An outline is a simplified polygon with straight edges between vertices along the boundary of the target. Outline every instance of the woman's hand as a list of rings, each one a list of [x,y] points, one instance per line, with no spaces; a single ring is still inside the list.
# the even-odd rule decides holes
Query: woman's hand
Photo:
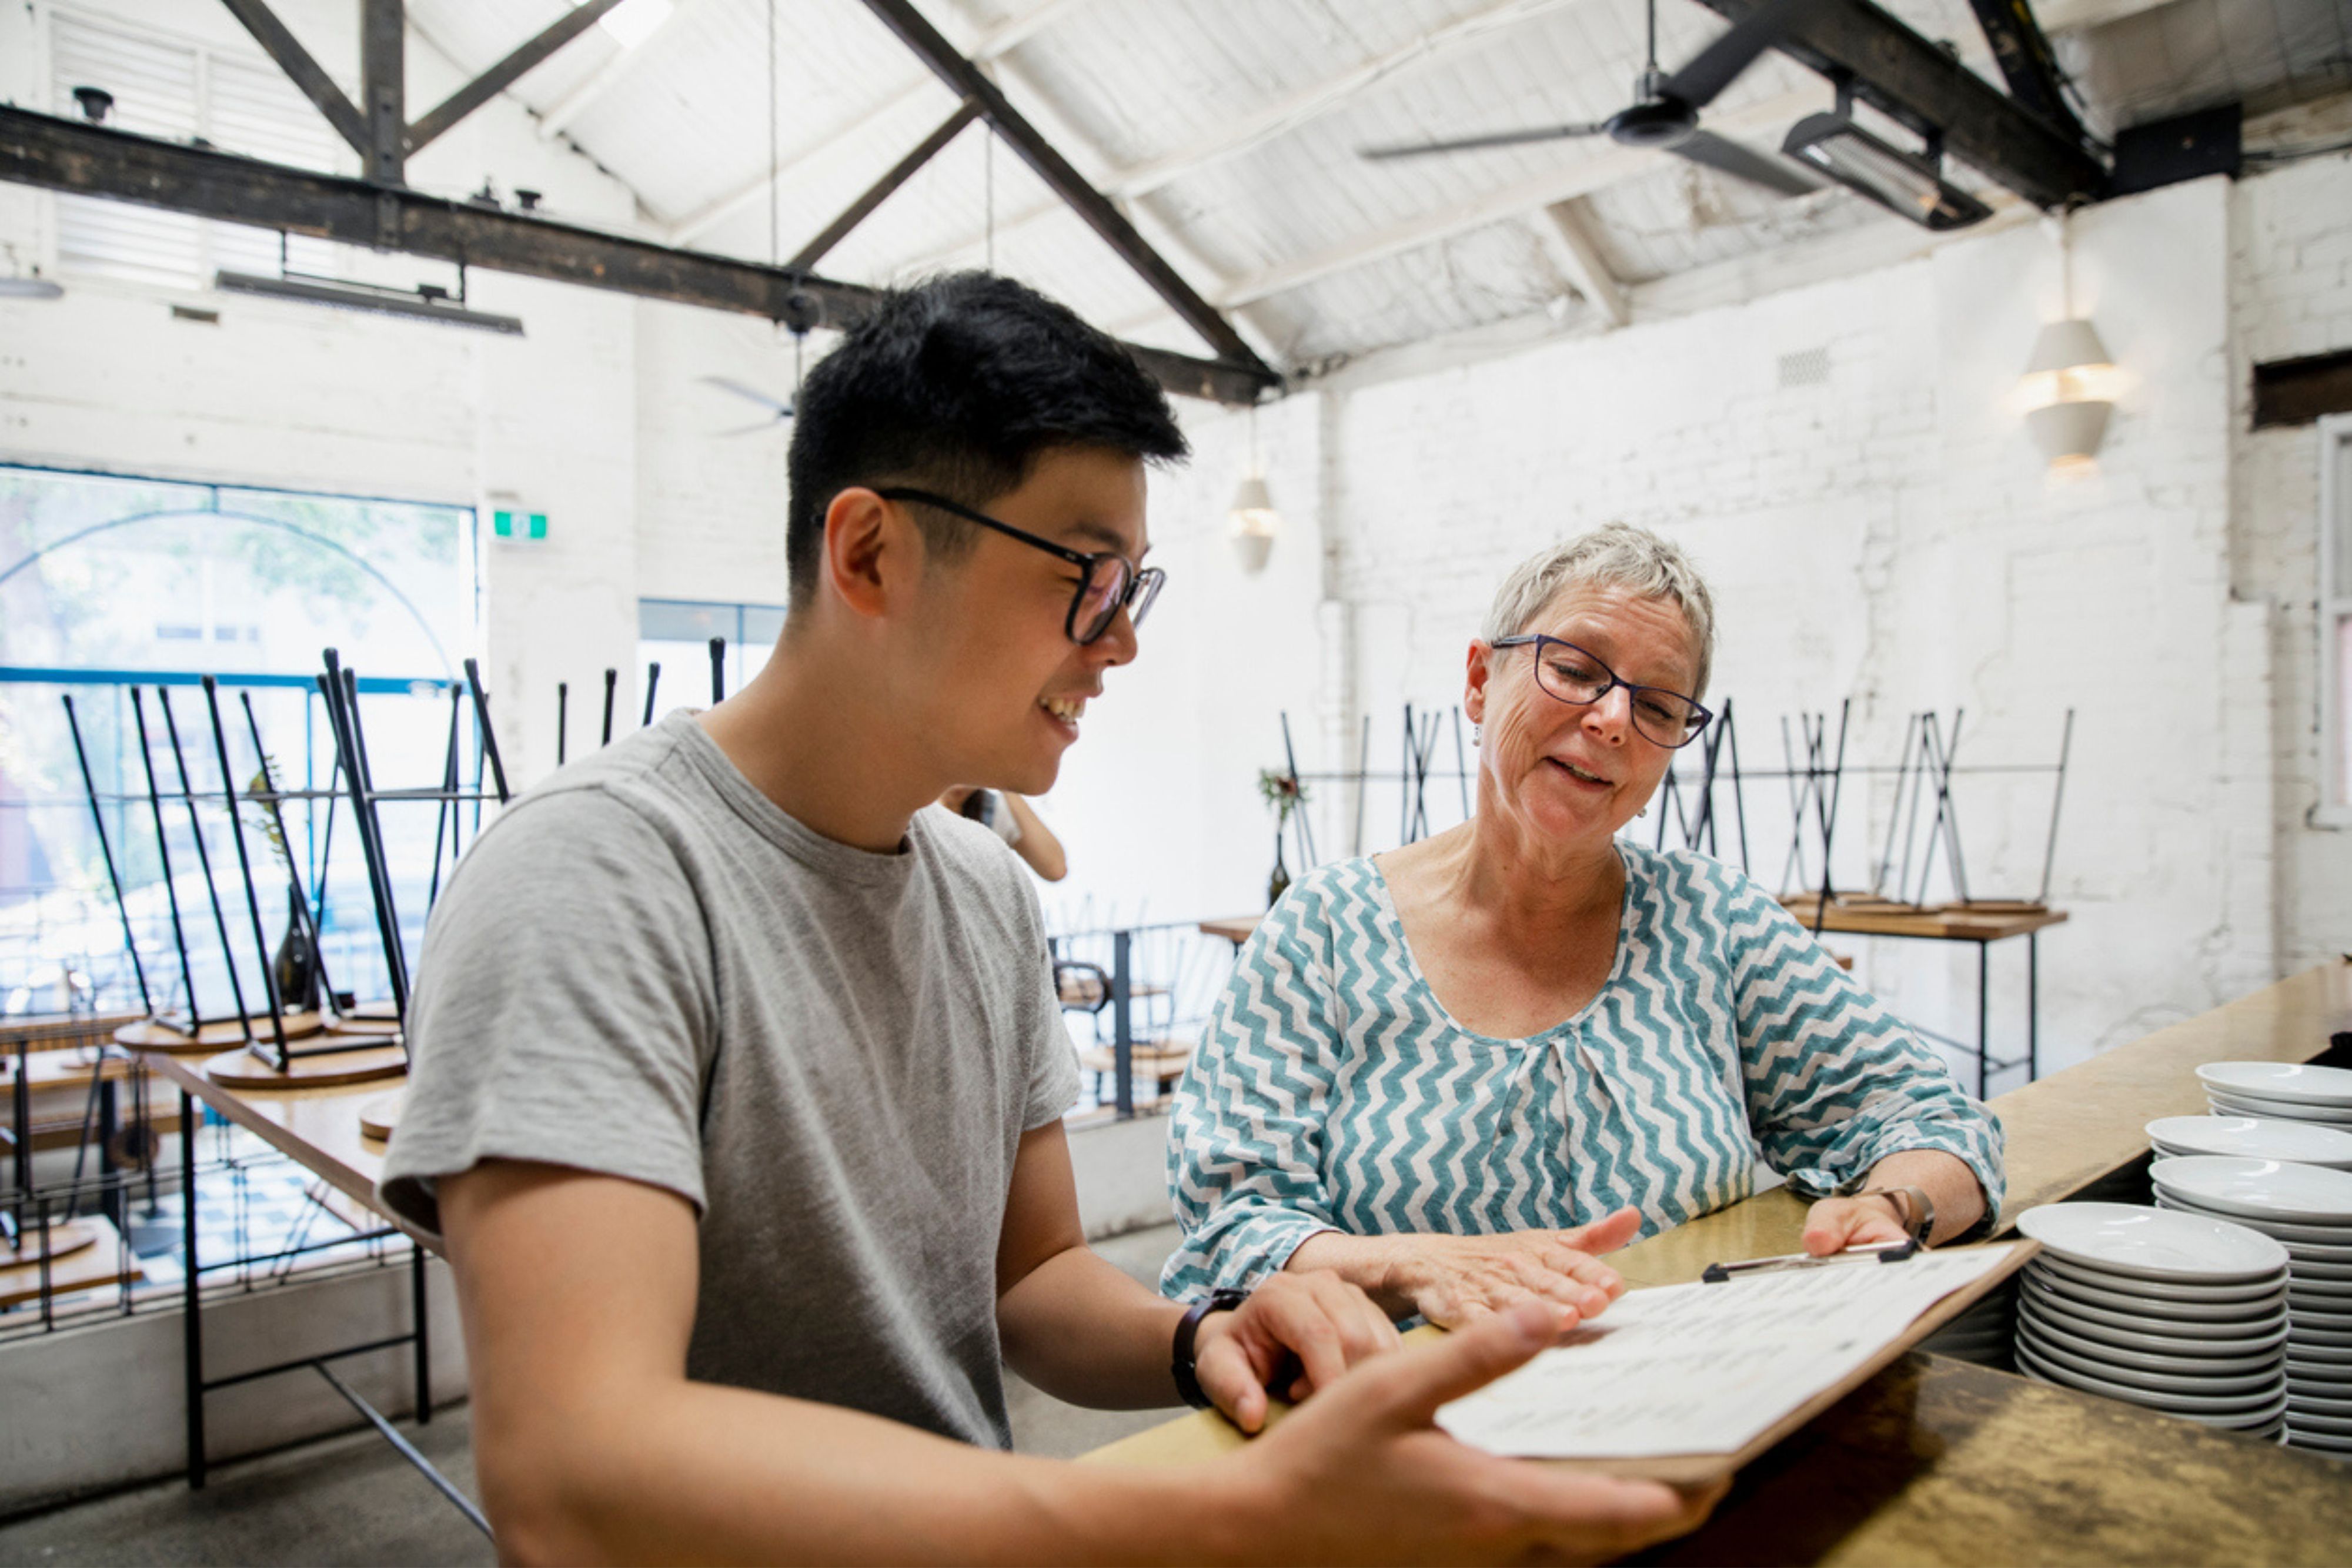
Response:
[[[1899,1200],[1880,1193],[1823,1198],[1809,1208],[1801,1240],[1806,1252],[1814,1256],[1829,1256],[1851,1246],[1906,1240],[1909,1234],[1895,1216]]]
[[[1392,1238],[1398,1252],[1386,1271],[1385,1291],[1373,1292],[1384,1300],[1395,1299],[1438,1325],[1453,1329],[1532,1298],[1556,1308],[1559,1333],[1604,1311],[1626,1288],[1621,1276],[1597,1258],[1627,1243],[1640,1228],[1639,1211],[1627,1207],[1587,1226],[1558,1230],[1527,1230],[1476,1237],[1417,1234]]]

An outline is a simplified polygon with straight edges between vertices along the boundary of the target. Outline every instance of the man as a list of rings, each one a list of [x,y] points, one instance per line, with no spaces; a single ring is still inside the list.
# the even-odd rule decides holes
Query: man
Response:
[[[385,1176],[388,1198],[446,1237],[467,1326],[481,1487],[509,1560],[1074,1560],[1618,1552],[1691,1523],[1699,1507],[1662,1488],[1558,1476],[1470,1452],[1432,1428],[1434,1407],[1522,1362],[1574,1314],[1574,1301],[1509,1315],[1432,1350],[1391,1354],[1395,1330],[1361,1293],[1320,1275],[1272,1280],[1237,1309],[1202,1316],[1136,1285],[1084,1246],[1060,1115],[1075,1097],[1076,1069],[1055,1008],[1035,894],[991,834],[922,808],[957,782],[1041,794],[1160,583],[1145,557],[1145,464],[1185,450],[1163,397],[1116,344],[1015,282],[962,274],[891,298],[813,372],[799,400],[790,459],[791,619],[762,674],[708,714],[681,714],[562,773],[509,810],[475,847],[435,912],[412,1016],[417,1068]],[[1269,1384],[1318,1393],[1250,1453],[1185,1473],[1085,1469],[1009,1455],[1002,1363],[1061,1397],[1116,1407],[1173,1404],[1184,1376],[1247,1430],[1264,1425]]]

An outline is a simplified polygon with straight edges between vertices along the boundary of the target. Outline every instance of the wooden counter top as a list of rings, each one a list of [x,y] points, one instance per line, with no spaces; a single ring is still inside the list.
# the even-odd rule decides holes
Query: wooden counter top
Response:
[[[2352,1467],[1940,1356],[1907,1356],[1747,1470],[1708,1525],[1661,1554],[1659,1561],[1701,1563],[2313,1563],[2340,1559],[2352,1534]],[[2332,1035],[2352,1030],[2352,962],[2317,967],[1993,1100],[2007,1134],[2005,1225],[2025,1208],[2073,1194],[2147,1153],[2147,1121],[2206,1109],[2194,1067],[2221,1060],[2310,1061],[2328,1051]],[[1636,1287],[1687,1282],[1710,1261],[1798,1250],[1805,1203],[1776,1189],[1629,1247],[1609,1260]],[[1247,1440],[1213,1412],[1187,1415],[1088,1454],[1089,1462],[1132,1464],[1195,1461],[1242,1448]]]

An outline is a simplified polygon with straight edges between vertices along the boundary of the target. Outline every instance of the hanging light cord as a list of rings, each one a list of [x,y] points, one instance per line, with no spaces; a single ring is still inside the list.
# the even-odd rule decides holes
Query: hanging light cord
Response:
[[[995,268],[994,242],[993,161],[996,140],[995,128],[992,122],[989,125],[983,155],[985,268],[992,273]]]
[[[766,15],[769,87],[768,135],[770,160],[767,180],[771,266],[777,266],[780,257],[779,160],[777,0],[769,0]]]

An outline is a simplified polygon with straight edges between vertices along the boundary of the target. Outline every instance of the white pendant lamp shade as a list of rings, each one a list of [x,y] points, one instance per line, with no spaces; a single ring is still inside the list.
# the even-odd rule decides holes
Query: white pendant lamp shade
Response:
[[[1229,510],[1229,536],[1244,573],[1254,575],[1264,569],[1281,522],[1264,476],[1252,475],[1239,482]]]
[[[2031,404],[2025,415],[2029,432],[2046,462],[2053,465],[2077,466],[2088,464],[2102,444],[2113,407],[2111,387],[2116,374],[2111,357],[2089,319],[2069,318],[2050,323],[2040,331],[2026,370]]]
[[[2081,318],[2050,322],[2038,335],[2027,373],[2057,372],[2092,367],[2111,367],[2112,360],[2091,322]]]

